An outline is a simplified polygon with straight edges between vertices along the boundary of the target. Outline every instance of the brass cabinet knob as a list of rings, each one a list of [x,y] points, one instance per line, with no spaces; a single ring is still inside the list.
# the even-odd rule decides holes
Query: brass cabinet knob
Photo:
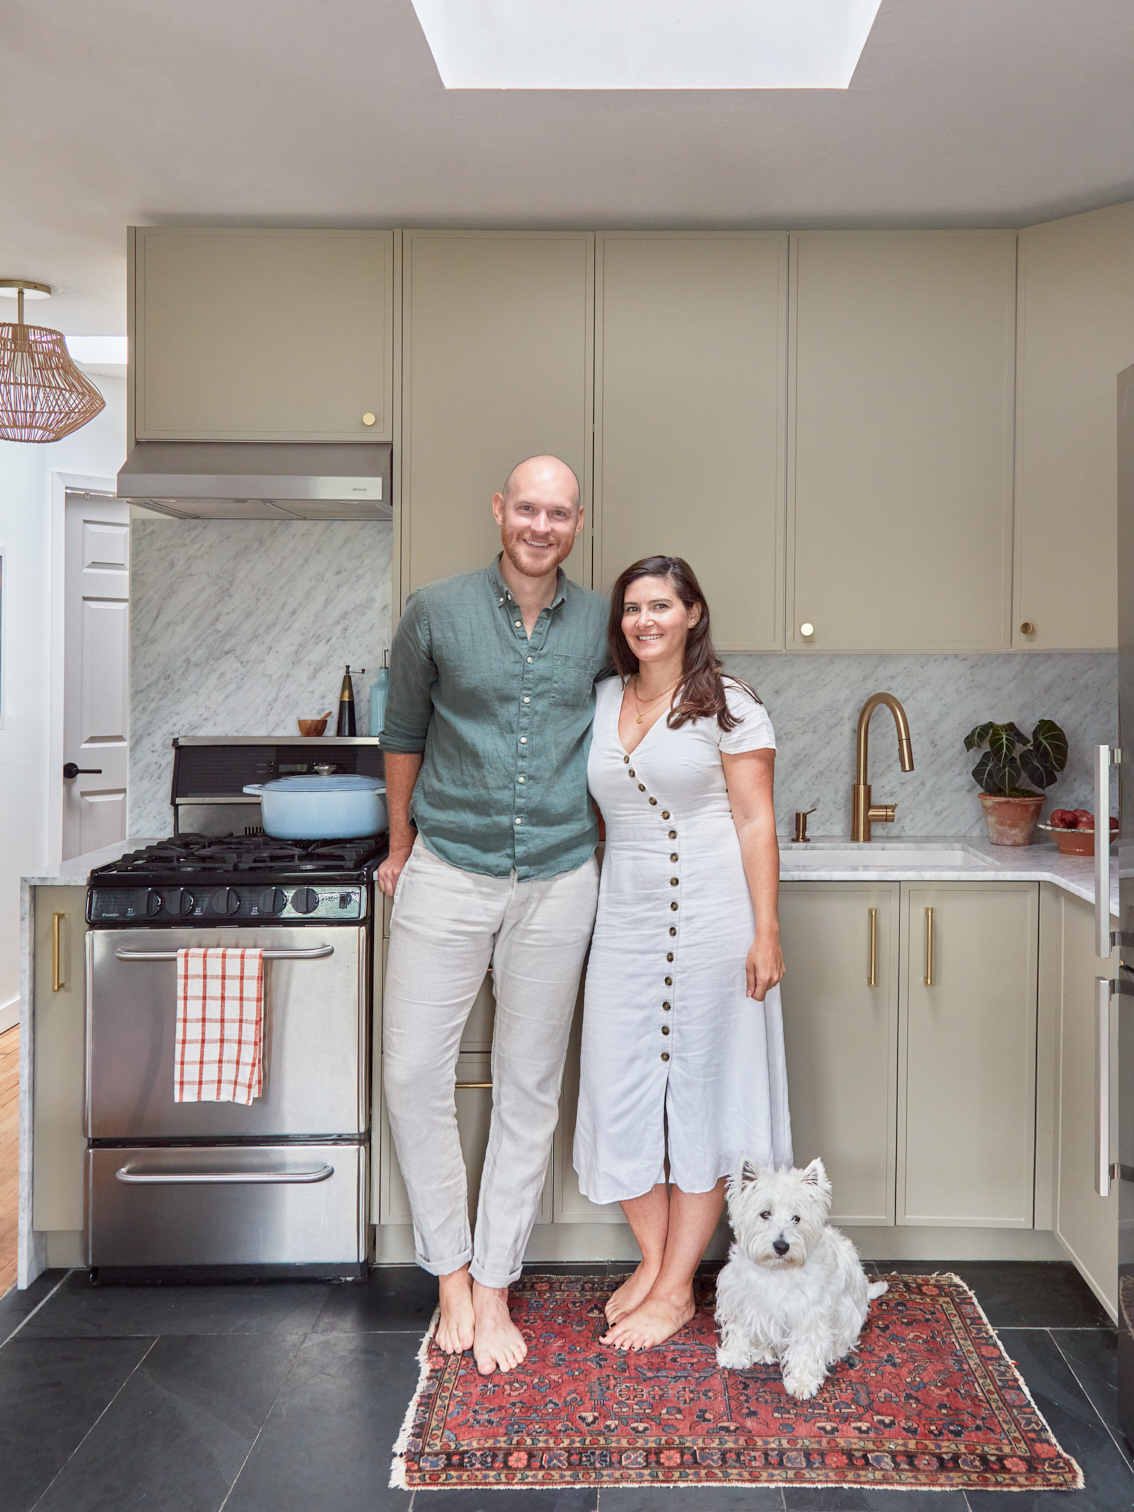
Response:
[[[363,413],[362,420],[363,424],[369,427],[374,425],[376,422],[376,417],[374,413],[370,412]]]
[[[810,638],[814,633],[814,626],[809,622],[805,622],[800,625],[800,635],[804,638]]]
[[[1027,636],[1032,636],[1035,632],[1035,626],[1033,622],[1026,620],[1021,623],[1020,628],[1021,633]]]

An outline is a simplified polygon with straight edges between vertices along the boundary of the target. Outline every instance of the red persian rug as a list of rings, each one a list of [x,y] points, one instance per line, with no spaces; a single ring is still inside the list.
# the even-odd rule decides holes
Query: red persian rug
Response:
[[[470,1354],[448,1357],[431,1345],[434,1323],[421,1344],[421,1380],[395,1448],[391,1486],[461,1488],[650,1485],[781,1484],[939,1489],[1069,1490],[1084,1486],[1080,1468],[1059,1446],[968,1288],[956,1276],[889,1276],[889,1293],[874,1303],[855,1352],[836,1367],[815,1399],[800,1403],[785,1393],[778,1367],[756,1366],[740,1373],[717,1370],[713,1281],[701,1282],[695,1320],[660,1349],[631,1355],[601,1346],[609,1276],[525,1275],[512,1289],[512,1313],[530,1348],[522,1367],[509,1374],[479,1377]]]

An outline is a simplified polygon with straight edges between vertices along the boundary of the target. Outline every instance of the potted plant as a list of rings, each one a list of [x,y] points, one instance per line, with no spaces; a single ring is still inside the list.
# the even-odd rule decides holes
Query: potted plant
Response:
[[[1051,719],[1040,719],[1029,738],[1012,722],[1001,724],[987,722],[974,728],[964,739],[967,752],[985,747],[971,774],[978,784],[988,835],[994,845],[1030,845],[1047,790],[1067,764],[1068,744],[1063,730]]]

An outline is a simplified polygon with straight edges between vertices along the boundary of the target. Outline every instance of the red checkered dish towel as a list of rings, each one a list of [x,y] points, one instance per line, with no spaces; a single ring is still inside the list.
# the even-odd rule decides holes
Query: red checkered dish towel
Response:
[[[174,1097],[177,1102],[210,1101],[249,1104],[262,1093],[264,970],[262,948],[207,947],[183,949],[177,951],[177,1008],[174,1081]]]

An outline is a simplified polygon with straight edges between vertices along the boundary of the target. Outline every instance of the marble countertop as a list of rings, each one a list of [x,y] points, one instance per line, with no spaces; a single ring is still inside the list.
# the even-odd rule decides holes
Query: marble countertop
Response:
[[[804,846],[781,836],[781,880],[790,881],[898,880],[903,881],[1048,881],[1089,903],[1094,903],[1094,858],[1063,856],[1051,842],[1024,847],[993,846],[984,836],[935,836],[872,839],[869,844],[855,843],[845,837],[815,837]],[[29,885],[86,885],[90,871],[154,840],[131,839],[60,863],[56,868],[22,879]],[[1117,864],[1111,859],[1111,912],[1118,913]],[[939,864],[934,852],[943,854]]]
[[[1049,882],[1094,905],[1094,857],[1063,856],[1051,842],[1022,847],[993,845],[983,835],[937,836],[904,836],[900,839],[874,839],[866,844],[839,837],[814,837],[807,844],[797,844],[781,836],[781,881],[899,880],[904,881],[1010,881]],[[1110,912],[1118,913],[1118,881],[1116,857],[1111,858]],[[942,852],[942,865],[931,858],[933,852]]]

